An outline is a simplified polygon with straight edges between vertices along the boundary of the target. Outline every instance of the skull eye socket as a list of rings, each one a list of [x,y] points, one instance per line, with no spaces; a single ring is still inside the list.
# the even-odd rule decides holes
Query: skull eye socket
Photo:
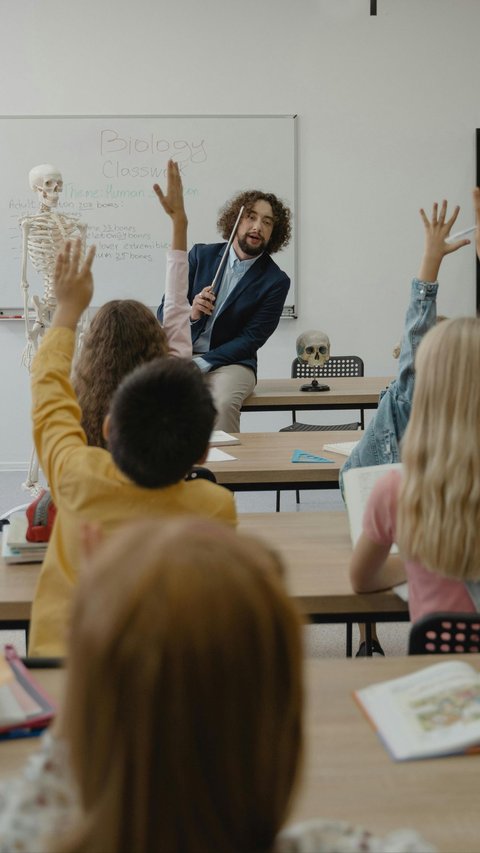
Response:
[[[320,345],[319,350],[322,355],[325,355],[327,352],[327,347],[325,346],[321,346]]]
[[[314,353],[315,349],[316,348],[312,346],[308,346],[305,348],[305,352],[308,354],[310,354]]]

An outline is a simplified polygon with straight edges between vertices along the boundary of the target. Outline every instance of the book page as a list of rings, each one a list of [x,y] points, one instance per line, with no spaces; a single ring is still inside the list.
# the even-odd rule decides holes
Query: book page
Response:
[[[345,499],[349,522],[352,545],[355,545],[362,531],[363,525],[363,517],[368,499],[377,481],[390,470],[403,468],[401,463],[388,464],[348,469],[343,476]],[[391,553],[399,553],[395,545],[391,548]]]
[[[358,691],[355,695],[376,727],[380,736],[395,759],[401,760],[451,754],[465,751],[468,747],[480,745],[480,676],[473,667],[460,661],[437,664],[410,675],[371,686]]]
[[[6,726],[19,723],[25,721],[25,714],[11,689],[11,686],[7,684],[0,685],[0,726]]]

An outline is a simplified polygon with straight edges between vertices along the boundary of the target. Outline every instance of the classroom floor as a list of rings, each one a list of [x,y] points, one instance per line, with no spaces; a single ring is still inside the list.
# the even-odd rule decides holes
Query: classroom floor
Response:
[[[306,655],[314,657],[343,657],[345,653],[345,625],[317,625],[305,627]],[[295,505],[295,491],[281,491],[281,510],[285,512],[300,511],[300,512],[344,510],[344,505],[338,489],[330,490],[304,491],[300,493],[300,505]],[[9,510],[29,502],[30,496],[21,487],[27,473],[20,471],[0,472],[0,518]],[[406,654],[410,623],[385,623],[378,626],[378,634],[385,653],[389,656]],[[236,494],[237,512],[275,512],[276,496],[275,492],[248,492]],[[15,644],[20,654],[25,654],[24,634],[20,631],[0,632],[0,644],[8,642]],[[358,644],[356,627],[354,633],[354,650]]]

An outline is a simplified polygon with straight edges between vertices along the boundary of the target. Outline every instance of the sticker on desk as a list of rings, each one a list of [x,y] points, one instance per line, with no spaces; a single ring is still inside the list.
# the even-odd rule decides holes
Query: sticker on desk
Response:
[[[333,460],[320,456],[298,449],[293,451],[291,462],[295,463],[333,463]]]

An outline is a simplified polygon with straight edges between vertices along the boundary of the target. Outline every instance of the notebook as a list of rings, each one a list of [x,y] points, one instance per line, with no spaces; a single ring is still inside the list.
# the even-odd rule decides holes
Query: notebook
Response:
[[[3,652],[0,656],[0,737],[17,737],[37,733],[51,722],[56,712],[55,703],[37,683],[23,663],[12,645],[6,645]]]

